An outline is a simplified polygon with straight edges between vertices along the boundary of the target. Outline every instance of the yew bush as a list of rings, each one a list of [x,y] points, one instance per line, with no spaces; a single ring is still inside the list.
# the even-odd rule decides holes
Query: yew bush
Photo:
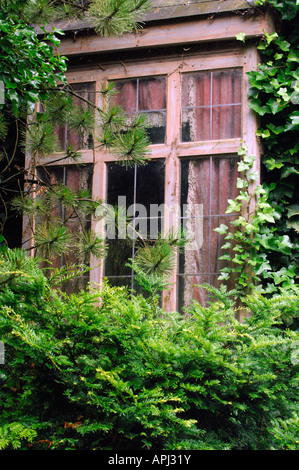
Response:
[[[38,261],[28,257],[18,250],[8,250],[1,256],[0,337],[4,345],[5,359],[1,366],[0,417],[0,445],[2,449],[82,449],[86,450],[121,449],[292,449],[298,446],[295,435],[297,427],[296,403],[298,396],[298,336],[295,325],[299,304],[298,291],[267,299],[260,294],[247,297],[245,303],[251,317],[242,323],[235,319],[235,305],[226,291],[210,291],[214,301],[206,309],[195,302],[184,315],[175,312],[168,314],[160,308],[152,289],[150,296],[133,295],[124,288],[114,288],[104,285],[99,292],[82,292],[69,296],[54,288],[38,266]]]

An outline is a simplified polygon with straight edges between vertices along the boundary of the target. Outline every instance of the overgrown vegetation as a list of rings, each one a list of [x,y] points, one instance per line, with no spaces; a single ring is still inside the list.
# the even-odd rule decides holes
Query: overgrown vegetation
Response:
[[[236,267],[224,269],[221,276],[223,280],[233,273],[237,282],[238,290],[243,293],[253,288],[262,289],[269,293],[278,292],[281,285],[285,287],[298,281],[299,211],[297,186],[299,173],[298,160],[299,144],[298,140],[299,122],[299,65],[298,2],[294,1],[261,0],[256,2],[257,6],[266,5],[274,15],[277,25],[277,32],[264,35],[258,46],[261,62],[257,70],[248,73],[251,86],[250,95],[250,106],[259,116],[259,128],[257,134],[260,138],[262,149],[262,185],[255,189],[251,183],[257,178],[251,169],[254,156],[247,155],[246,149],[240,149],[241,161],[238,169],[246,175],[239,179],[240,195],[235,201],[231,201],[227,211],[237,210],[241,215],[235,223],[237,228],[234,234],[229,231],[227,243],[236,242],[234,262]],[[252,200],[256,200],[256,208],[252,210]],[[239,34],[238,39],[246,42],[246,38]],[[229,229],[221,226],[220,231],[224,233]]]
[[[298,334],[291,329],[299,310],[298,290],[267,299],[260,294],[246,297],[245,304],[252,317],[243,323],[236,321],[234,303],[224,291],[212,291],[216,301],[207,309],[194,302],[185,316],[176,313],[166,314],[155,301],[156,286],[147,278],[148,289],[153,293],[150,299],[128,293],[125,288],[112,288],[105,284],[99,292],[83,292],[68,296],[54,289],[39,268],[37,261],[19,252],[8,250],[1,258],[0,333],[5,345],[5,363],[1,368],[0,448],[37,449],[195,449],[199,450],[224,449],[298,449],[297,425],[298,371]],[[102,305],[96,305],[99,297]]]
[[[116,154],[122,164],[129,165],[142,164],[147,161],[149,140],[144,117],[138,116],[129,124],[123,111],[110,101],[115,93],[112,82],[98,92],[107,99],[105,109],[100,108],[95,104],[97,100],[88,99],[67,84],[64,74],[67,68],[67,59],[54,53],[54,47],[59,45],[62,32],[53,27],[48,34],[43,25],[55,20],[87,16],[92,25],[95,21],[100,34],[122,34],[138,27],[137,21],[148,6],[148,0],[104,1],[40,1],[2,0],[0,14],[0,87],[2,91],[0,107],[0,181],[2,209],[0,216],[0,232],[5,236],[8,223],[19,214],[27,217],[33,240],[26,240],[37,254],[48,255],[66,253],[74,244],[88,256],[103,257],[103,243],[90,232],[90,225],[85,223],[95,212],[101,201],[93,200],[87,190],[76,192],[46,177],[42,178],[38,170],[44,167],[46,157],[60,151],[59,157],[53,157],[52,165],[67,158],[78,166],[81,155],[68,139],[62,146],[58,136],[62,128],[72,131],[90,147],[105,148]],[[79,237],[75,238],[66,222],[76,216],[80,223]],[[17,155],[20,149],[31,157],[30,167],[25,168],[23,155]],[[66,221],[58,217],[59,207],[71,212]],[[35,231],[33,220],[39,217],[43,222],[42,230]],[[32,22],[40,24],[40,31],[31,26]],[[52,213],[52,222],[44,216]],[[7,238],[6,242],[10,247],[12,242]],[[53,227],[53,216],[56,223]]]

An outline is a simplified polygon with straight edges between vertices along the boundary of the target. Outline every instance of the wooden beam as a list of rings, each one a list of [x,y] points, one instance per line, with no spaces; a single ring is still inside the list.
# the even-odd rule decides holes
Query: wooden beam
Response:
[[[176,24],[169,24],[149,26],[139,32],[125,35],[121,37],[103,37],[96,35],[78,37],[74,40],[69,38],[63,39],[60,45],[56,51],[65,56],[70,56],[133,49],[139,49],[149,47],[167,46],[181,44],[201,43],[219,40],[233,40],[237,34],[241,32],[245,33],[247,39],[261,37],[265,32],[269,33],[274,31],[274,25],[271,16],[268,14],[263,15],[248,17],[240,15],[236,15],[229,17],[217,17],[210,19],[199,19]]]

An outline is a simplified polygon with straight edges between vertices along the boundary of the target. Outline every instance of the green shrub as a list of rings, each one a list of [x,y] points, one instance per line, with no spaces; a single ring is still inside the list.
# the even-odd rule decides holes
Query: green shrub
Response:
[[[252,316],[242,323],[237,320],[234,304],[227,293],[209,288],[215,301],[206,309],[195,302],[185,314],[164,312],[157,304],[155,296],[132,295],[124,288],[113,288],[105,284],[100,291],[81,292],[70,297],[53,288],[37,265],[37,261],[26,257],[18,251],[9,250],[0,257],[0,337],[5,347],[5,363],[0,366],[1,379],[0,402],[0,449],[41,449],[161,449],[165,450],[218,449],[298,449],[296,407],[298,395],[297,335],[295,323],[299,308],[298,290],[268,299],[259,294],[246,298],[246,307]]]

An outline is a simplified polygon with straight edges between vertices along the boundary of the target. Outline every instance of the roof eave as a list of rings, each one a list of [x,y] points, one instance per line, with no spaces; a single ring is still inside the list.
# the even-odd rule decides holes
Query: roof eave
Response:
[[[195,17],[200,17],[214,15],[242,12],[253,8],[254,0],[222,0],[214,1],[208,0],[204,1],[196,0],[152,0],[152,8],[144,16],[141,23],[146,24],[154,22],[161,22],[188,19]],[[92,20],[84,19],[72,19],[63,21],[56,21],[45,27],[45,31],[51,31],[53,27],[66,33],[71,32],[88,31],[93,30]],[[43,33],[41,28],[37,26],[38,32]]]

